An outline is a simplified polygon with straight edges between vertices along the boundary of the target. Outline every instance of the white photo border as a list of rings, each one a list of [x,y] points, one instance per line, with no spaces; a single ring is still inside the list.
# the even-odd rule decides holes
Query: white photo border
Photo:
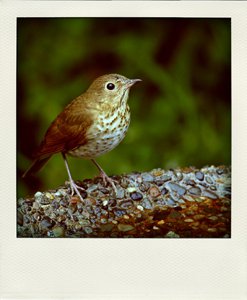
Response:
[[[247,205],[245,194],[247,162],[246,158],[247,102],[247,2],[243,1],[125,1],[2,1],[0,8],[1,53],[0,57],[1,95],[0,105],[1,155],[1,176],[0,243],[0,295],[1,299],[156,299],[208,299],[212,300],[227,299],[247,299],[247,283],[246,211]],[[231,18],[232,30],[232,188],[232,230],[230,239],[34,239],[16,238],[16,37],[16,29],[17,17],[125,17],[214,17]]]

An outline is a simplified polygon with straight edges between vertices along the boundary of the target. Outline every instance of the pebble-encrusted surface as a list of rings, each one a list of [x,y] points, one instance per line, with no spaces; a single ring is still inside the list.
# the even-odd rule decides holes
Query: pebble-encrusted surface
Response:
[[[80,202],[78,195],[71,197],[68,182],[64,187],[44,192],[38,192],[32,197],[17,199],[17,237],[113,237],[186,238],[229,238],[231,223],[231,171],[230,167],[221,166],[217,167],[211,166],[199,170],[192,167],[188,168],[168,170],[155,169],[150,172],[138,173],[111,177],[116,180],[117,194],[115,196],[111,187],[105,187],[101,178],[87,179],[76,183],[86,189],[81,193],[85,203]]]

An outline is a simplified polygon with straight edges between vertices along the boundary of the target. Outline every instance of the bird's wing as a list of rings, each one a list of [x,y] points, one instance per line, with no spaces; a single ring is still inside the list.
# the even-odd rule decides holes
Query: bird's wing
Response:
[[[66,152],[70,150],[74,149],[81,145],[84,145],[87,141],[86,133],[88,128],[92,123],[92,119],[89,113],[85,109],[83,112],[81,105],[77,102],[73,102],[67,106],[63,112],[59,114],[48,129],[42,142],[35,155],[35,157],[44,158],[42,157],[60,152]]]

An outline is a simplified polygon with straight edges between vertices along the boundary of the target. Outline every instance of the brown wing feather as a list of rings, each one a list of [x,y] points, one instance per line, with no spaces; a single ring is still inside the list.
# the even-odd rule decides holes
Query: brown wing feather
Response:
[[[92,118],[90,114],[85,107],[81,101],[83,99],[78,98],[72,102],[65,108],[63,112],[59,114],[48,129],[42,142],[36,153],[35,157],[43,157],[54,154],[60,152],[66,152],[86,143],[87,142],[86,133],[87,129],[92,123]]]

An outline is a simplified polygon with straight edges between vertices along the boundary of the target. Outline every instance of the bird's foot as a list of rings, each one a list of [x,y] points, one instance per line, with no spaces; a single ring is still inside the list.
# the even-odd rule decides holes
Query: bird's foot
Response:
[[[91,159],[91,160],[95,165],[99,171],[100,172],[99,176],[102,177],[104,185],[107,186],[107,182],[111,185],[114,191],[115,195],[117,195],[117,190],[115,184],[116,182],[117,184],[117,181],[112,179],[109,177],[108,176],[100,166],[94,159]]]
[[[70,183],[71,192],[71,196],[72,196],[76,193],[82,202],[84,203],[83,197],[81,195],[79,191],[79,190],[84,191],[85,191],[85,189],[75,184],[76,183],[72,180],[71,179],[69,183]]]
[[[105,185],[106,187],[108,182],[112,187],[114,191],[115,195],[117,195],[117,189],[115,185],[115,183],[119,183],[117,181],[109,177],[105,172],[101,171],[100,172],[100,177],[102,177],[104,185]]]

